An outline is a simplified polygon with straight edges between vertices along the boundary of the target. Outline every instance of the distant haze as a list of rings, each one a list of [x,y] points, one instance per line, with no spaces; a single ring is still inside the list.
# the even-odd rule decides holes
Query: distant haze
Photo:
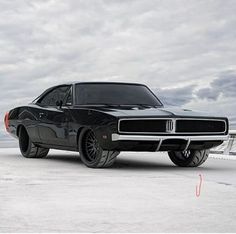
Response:
[[[231,128],[236,128],[236,16],[236,1],[232,0],[184,0],[170,0],[104,1],[100,0],[82,1],[77,0],[23,1],[14,0],[0,2],[0,88],[0,141],[7,141],[12,138],[5,132],[3,123],[4,113],[13,107],[30,102],[44,90],[52,85],[69,81],[120,81],[146,83],[166,105],[177,106],[210,112],[214,115],[224,115],[230,118]]]

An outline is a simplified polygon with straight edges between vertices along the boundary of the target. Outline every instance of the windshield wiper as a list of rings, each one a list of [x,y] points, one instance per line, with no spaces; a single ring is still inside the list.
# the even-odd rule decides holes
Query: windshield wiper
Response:
[[[130,104],[130,105],[143,107],[146,108],[156,108],[159,106],[157,105],[143,104]]]

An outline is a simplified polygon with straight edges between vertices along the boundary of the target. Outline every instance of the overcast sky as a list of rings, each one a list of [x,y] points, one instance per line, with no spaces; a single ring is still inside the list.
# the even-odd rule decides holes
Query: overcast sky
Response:
[[[214,114],[224,115],[228,116],[236,129],[236,6],[236,1],[225,0],[219,1],[195,0],[157,1],[159,0],[121,1],[98,1],[61,0],[53,1],[14,0],[8,1],[0,0],[0,120],[0,139],[10,139],[3,126],[3,121],[4,114],[9,108],[30,102],[45,89],[52,85],[67,81],[116,81],[139,82],[147,84],[167,105],[175,105],[187,108],[212,112]]]

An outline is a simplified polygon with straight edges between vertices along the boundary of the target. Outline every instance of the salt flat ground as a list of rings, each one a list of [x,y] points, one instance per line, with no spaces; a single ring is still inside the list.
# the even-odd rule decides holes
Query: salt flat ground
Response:
[[[77,153],[52,150],[46,159],[28,159],[21,157],[18,149],[0,149],[0,232],[236,232],[236,161],[210,158],[201,168],[179,168],[174,166],[165,153],[121,153],[115,165],[109,169],[89,169],[82,164]],[[200,197],[196,197],[195,189],[200,180],[199,173],[203,178]]]

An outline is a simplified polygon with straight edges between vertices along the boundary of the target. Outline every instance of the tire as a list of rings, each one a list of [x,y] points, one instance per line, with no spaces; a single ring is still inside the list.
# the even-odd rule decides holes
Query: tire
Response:
[[[32,142],[25,128],[24,127],[20,127],[19,134],[19,146],[22,156],[24,156],[26,158],[42,158],[46,157],[49,151],[49,149],[47,148],[38,147],[33,143]]]
[[[170,158],[173,163],[178,166],[183,167],[197,167],[204,163],[207,159],[209,154],[209,150],[189,150],[185,151],[172,151],[168,152]]]
[[[112,166],[115,161],[115,160],[119,153],[118,151],[113,151],[103,150],[99,144],[93,131],[90,129],[84,128],[81,132],[78,143],[80,155],[82,161],[87,167],[94,168],[103,168]]]

